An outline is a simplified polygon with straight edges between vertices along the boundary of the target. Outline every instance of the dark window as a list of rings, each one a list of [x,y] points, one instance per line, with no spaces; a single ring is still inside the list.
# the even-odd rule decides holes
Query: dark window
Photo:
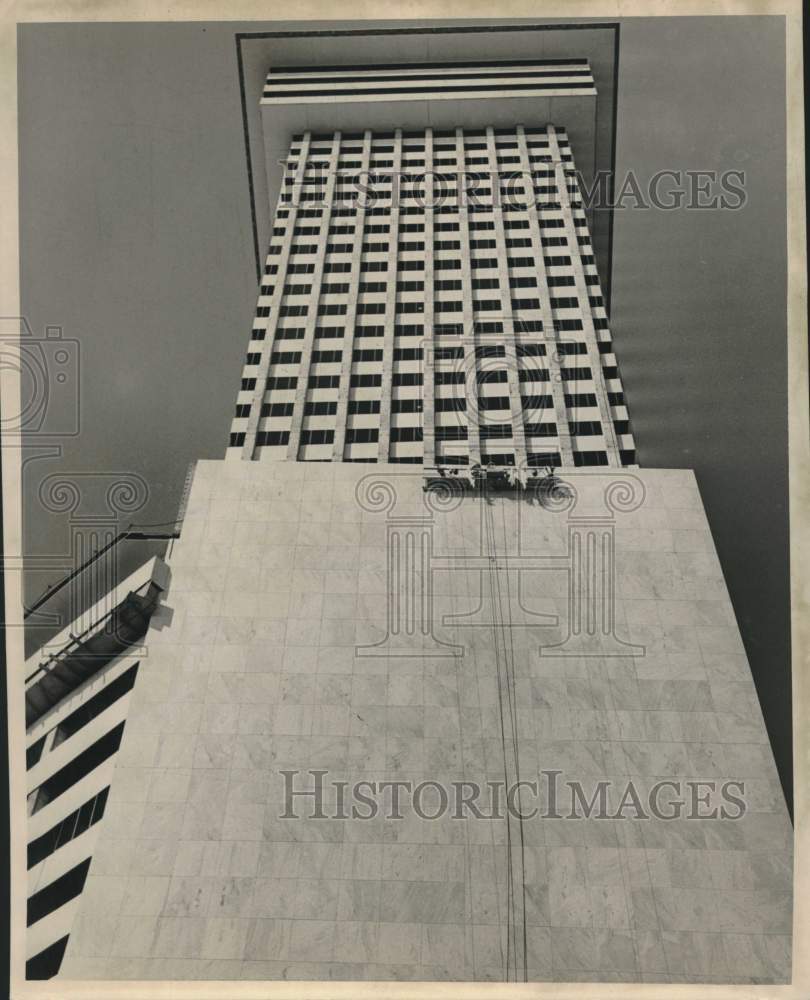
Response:
[[[28,898],[27,909],[27,925],[30,926],[46,916],[80,894],[84,886],[89,868],[92,859],[88,858]]]
[[[109,785],[71,813],[45,833],[28,844],[27,853],[27,868],[32,868],[62,846],[79,836],[103,817],[109,791]]]
[[[246,436],[244,432],[232,432],[229,436],[229,447],[240,447],[244,444]]]
[[[131,690],[134,684],[139,664],[135,664],[69,715],[56,727],[52,745],[52,750],[72,736],[116,701]]]
[[[336,363],[342,360],[342,350],[317,350],[312,352],[312,363]]]
[[[258,431],[256,437],[256,442],[258,446],[271,446],[288,445],[290,431]]]
[[[348,404],[348,414],[371,414],[380,412],[380,400],[350,400]]]
[[[535,368],[531,368],[529,369],[521,369],[518,374],[520,382],[550,381],[549,372],[546,370]]]
[[[454,371],[436,371],[434,376],[436,385],[462,384],[465,380],[465,376],[464,372]]]
[[[600,421],[569,421],[569,430],[571,434],[579,436],[592,436],[599,435],[603,432]]]
[[[337,411],[337,401],[309,401],[305,403],[304,412],[305,415],[334,415]]]
[[[314,429],[310,430],[305,430],[301,432],[300,442],[302,445],[313,444],[331,444],[334,440],[334,430],[320,429]]]
[[[291,364],[300,362],[302,355],[301,351],[284,351],[280,352],[273,352],[270,359],[272,364]]]
[[[383,349],[354,349],[352,355],[352,362],[378,362],[383,360]]]
[[[462,397],[437,397],[434,402],[434,406],[435,412],[441,412],[466,411],[466,399]]]
[[[423,356],[422,348],[396,348],[394,351],[394,361],[405,361],[422,360]]]
[[[336,374],[332,375],[310,375],[308,379],[308,388],[339,388],[340,376]]]
[[[488,425],[482,425],[479,429],[480,440],[497,439],[506,439],[512,437],[512,424],[490,424]]]
[[[421,413],[423,409],[423,401],[420,399],[409,399],[393,399],[391,406],[392,412],[417,412]]]
[[[538,409],[549,409],[553,407],[553,398],[549,395],[544,395],[534,394],[521,397],[521,402],[525,411],[532,411]]]
[[[478,401],[479,410],[510,410],[511,407],[510,398],[506,396],[479,396]]]
[[[591,369],[586,367],[584,368],[561,368],[561,376],[564,381],[589,380],[591,377]]]
[[[115,753],[119,748],[125,723],[121,722],[106,734],[92,744],[44,781],[36,791],[31,814],[35,813],[75,784]]]
[[[298,380],[296,376],[274,376],[267,379],[266,385],[267,389],[296,389]]]
[[[382,378],[381,374],[352,374],[350,383],[351,387],[379,387],[382,383]]]
[[[28,747],[26,751],[26,768],[29,769],[35,765],[40,760],[45,742],[45,736],[41,737]]]
[[[58,973],[66,948],[69,936],[65,935],[41,951],[30,959],[26,961],[25,974],[27,980],[43,980],[52,978]]]
[[[527,436],[556,436],[557,432],[557,427],[555,423],[545,423],[532,422],[524,424],[524,431]]]
[[[393,372],[392,383],[395,386],[421,386],[423,383],[423,377],[422,373]]]
[[[421,427],[391,427],[391,442],[417,442],[423,440],[423,433]]]
[[[356,443],[372,443],[379,440],[379,430],[376,428],[348,428],[346,431],[346,436],[345,440],[347,444]]]
[[[286,402],[284,403],[266,403],[261,406],[261,417],[284,417],[292,415],[294,406],[293,402]]]
[[[574,406],[585,407],[597,405],[597,398],[595,394],[565,394],[564,401],[566,406]]]
[[[483,384],[506,383],[508,379],[506,370],[497,370],[476,371],[476,380],[478,384]]]
[[[468,428],[457,426],[435,426],[435,441],[460,440],[467,440],[468,436]]]

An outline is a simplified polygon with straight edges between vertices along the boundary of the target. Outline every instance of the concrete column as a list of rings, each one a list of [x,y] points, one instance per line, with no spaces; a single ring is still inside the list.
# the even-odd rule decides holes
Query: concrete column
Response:
[[[481,463],[481,454],[478,415],[477,361],[475,357],[475,347],[477,343],[473,305],[469,215],[465,199],[462,194],[462,188],[465,184],[466,170],[463,129],[456,128],[456,142],[458,169],[458,211],[463,311],[462,316],[462,369],[465,373],[465,388],[466,392],[469,460],[470,465]]]
[[[564,231],[569,245],[575,284],[575,292],[579,301],[583,328],[581,336],[586,348],[588,363],[591,368],[609,466],[621,466],[616,437],[602,371],[602,367],[589,299],[588,287],[586,283],[579,245],[568,188],[568,180],[553,124],[547,127],[550,157],[555,169],[555,182],[564,222]]]
[[[425,466],[434,466],[436,461],[435,426],[434,292],[434,255],[433,251],[434,227],[433,129],[427,128],[425,135],[425,174],[424,195],[425,199],[424,228],[425,251],[424,282],[424,335],[422,340],[423,358],[423,413],[422,417],[423,435],[423,462]]]
[[[490,126],[486,130],[487,156],[492,190],[493,217],[495,224],[494,236],[496,241],[497,267],[502,307],[503,341],[505,352],[505,363],[510,397],[513,440],[516,467],[520,469],[527,467],[527,456],[516,351],[515,322],[512,312],[508,261],[500,185],[494,129]],[[491,342],[485,336],[483,343]]]
[[[523,178],[524,195],[527,200],[532,246],[531,254],[537,261],[538,296],[540,300],[543,326],[543,338],[547,352],[555,349],[560,369],[564,368],[565,360],[559,349],[559,337],[556,332],[550,302],[550,298],[537,204],[524,126],[517,126],[517,137],[520,159],[520,168]],[[574,462],[565,401],[565,385],[553,370],[547,356],[546,365],[549,372],[549,387],[552,399],[562,466],[573,466]]]
[[[378,462],[385,463],[389,461],[390,453],[390,440],[391,408],[394,344],[394,334],[396,318],[398,244],[399,240],[399,196],[398,189],[400,184],[402,157],[402,129],[396,129],[394,141],[393,168],[387,279],[385,305],[381,394],[378,457]]]
[[[351,377],[358,295],[360,282],[362,278],[361,267],[367,194],[358,199],[355,218],[355,232],[350,271],[347,276],[350,285],[345,323],[345,330],[342,342],[343,349],[332,461],[342,461],[345,456],[345,442],[347,426],[348,406],[351,393]],[[370,160],[372,133],[368,129],[364,133],[361,161],[361,177],[367,177]]]
[[[278,263],[278,270],[274,282],[274,288],[270,303],[270,315],[266,323],[267,332],[262,344],[261,361],[256,370],[256,384],[253,394],[246,432],[241,456],[243,460],[253,460],[256,444],[256,436],[266,389],[266,384],[279,316],[279,307],[282,300],[294,231],[296,223],[299,196],[302,189],[312,133],[306,132],[303,137],[299,158],[295,173],[291,201],[285,204],[280,201],[278,207],[287,207],[288,213],[285,223],[285,231],[280,254],[273,256],[272,263]]]
[[[300,441],[315,332],[318,321],[318,310],[326,251],[329,240],[328,232],[333,207],[341,139],[341,132],[334,132],[333,143],[328,160],[328,173],[324,196],[324,210],[321,219],[322,228],[314,264],[314,272],[311,277],[312,282],[301,352],[301,358],[287,452],[287,460],[297,460],[299,453]]]

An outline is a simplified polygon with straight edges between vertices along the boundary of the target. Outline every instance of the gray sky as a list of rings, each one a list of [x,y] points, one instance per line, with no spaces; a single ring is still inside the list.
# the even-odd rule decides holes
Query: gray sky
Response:
[[[281,25],[244,24],[23,25],[19,37],[21,280],[23,311],[35,332],[54,324],[81,344],[81,433],[64,441],[61,458],[32,461],[26,479],[26,543],[29,554],[64,553],[69,539],[67,519],[44,511],[35,496],[40,479],[57,471],[136,472],[149,484],[149,501],[134,519],[150,523],[173,520],[189,461],[223,456],[255,303],[256,287],[234,35],[237,31],[278,30]],[[789,584],[787,519],[786,276],[785,226],[784,19],[775,17],[630,18],[622,20],[617,135],[619,177],[632,168],[643,184],[656,170],[745,169],[748,201],[739,212],[617,210],[614,225],[612,330],[642,466],[695,468],[784,781],[790,766]],[[25,587],[29,601],[60,573],[28,573]]]

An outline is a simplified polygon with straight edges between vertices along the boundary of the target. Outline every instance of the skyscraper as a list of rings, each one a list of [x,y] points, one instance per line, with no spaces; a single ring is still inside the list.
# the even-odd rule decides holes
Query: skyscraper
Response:
[[[573,159],[592,172],[596,88],[585,60],[563,62],[298,68],[270,72],[262,101],[269,190],[279,188],[270,244],[225,462],[198,462],[179,541],[171,555],[171,626],[150,634],[130,703],[103,821],[60,974],[70,978],[782,981],[790,974],[790,827],[747,662],[692,471],[639,470]],[[290,129],[291,121],[327,115],[333,131]],[[500,806],[482,795],[500,788]]]

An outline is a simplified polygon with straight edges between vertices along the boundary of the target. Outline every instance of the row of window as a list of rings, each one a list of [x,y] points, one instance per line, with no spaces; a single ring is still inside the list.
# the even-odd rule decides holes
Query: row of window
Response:
[[[434,402],[435,412],[466,412],[466,397],[437,397]],[[290,417],[295,405],[291,402],[263,403],[261,409],[261,417]],[[336,415],[338,401],[306,401],[304,408],[305,415]],[[480,396],[478,400],[478,410],[511,410],[511,399],[506,396]],[[521,397],[521,405],[524,411],[553,408],[553,397],[549,395],[527,395]],[[380,400],[348,400],[348,414],[375,414],[380,412]],[[585,408],[598,406],[596,394],[566,394],[563,399],[567,408]],[[423,412],[423,402],[421,398],[391,400],[391,412]],[[251,404],[236,404],[236,418],[246,418],[250,415]],[[617,433],[629,433],[629,423],[623,420],[613,420]],[[622,405],[624,401],[623,393],[608,393],[610,405]]]

